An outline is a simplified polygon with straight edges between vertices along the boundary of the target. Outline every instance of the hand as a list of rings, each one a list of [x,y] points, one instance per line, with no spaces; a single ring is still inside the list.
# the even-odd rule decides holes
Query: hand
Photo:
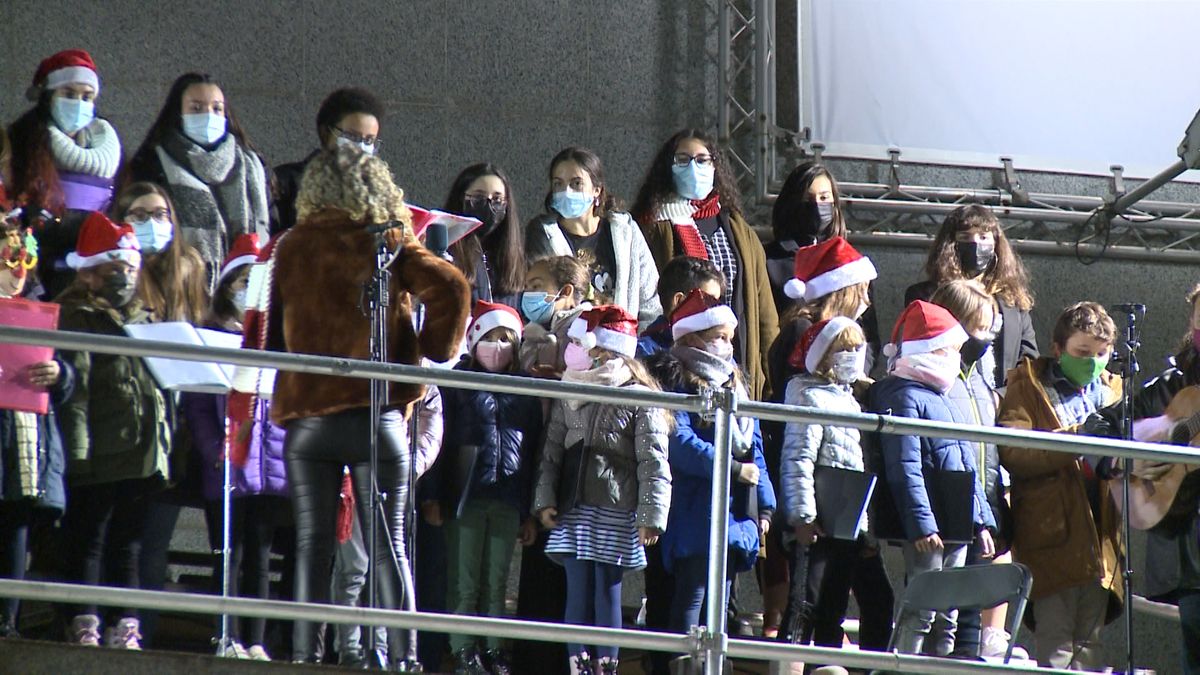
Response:
[[[994,557],[996,552],[996,546],[990,531],[985,528],[979,532],[979,538],[981,550],[980,556],[985,559],[990,559]]]
[[[53,360],[43,362],[31,365],[26,369],[26,376],[31,384],[38,387],[48,388],[58,383],[61,373],[59,364]]]
[[[517,540],[520,545],[524,547],[528,547],[536,541],[537,535],[537,526],[536,521],[532,518],[527,518],[521,525],[518,535]]]
[[[752,462],[747,462],[740,465],[737,476],[737,480],[744,484],[753,485],[757,485],[759,481],[759,470],[756,464]]]
[[[924,537],[919,538],[913,542],[914,546],[918,552],[925,553],[931,553],[943,549],[944,545],[937,532]]]
[[[644,546],[653,546],[658,542],[660,533],[656,528],[640,527],[638,529],[640,542]]]
[[[768,518],[762,518],[759,520],[760,534],[761,537],[766,537],[770,530],[771,524],[771,520]]]
[[[547,379],[561,379],[562,373],[555,368],[554,366],[550,365],[539,364],[532,367],[529,372],[530,376]]]
[[[432,526],[442,526],[445,522],[442,514],[440,501],[426,501],[421,504],[422,516],[426,523]]]
[[[794,530],[798,543],[808,545],[814,543],[819,536],[824,536],[823,532],[815,520],[810,523],[803,523],[795,526]]]
[[[1156,481],[1160,479],[1172,469],[1174,464],[1166,462],[1155,462],[1138,460],[1134,460],[1133,469],[1131,473],[1133,476],[1146,481]]]
[[[558,525],[556,518],[558,514],[557,509],[553,507],[547,507],[538,512],[538,518],[540,522],[545,529],[552,529]]]

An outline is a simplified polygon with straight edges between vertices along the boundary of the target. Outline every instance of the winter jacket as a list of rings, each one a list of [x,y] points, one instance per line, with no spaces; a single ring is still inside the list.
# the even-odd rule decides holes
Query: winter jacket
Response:
[[[534,454],[542,432],[541,401],[534,397],[467,389],[443,388],[442,392],[444,408],[444,433],[443,449],[434,465],[434,489],[440,488],[440,494],[432,496],[443,501],[443,513],[454,516],[458,505],[470,499],[494,499],[506,502],[523,514],[530,509]],[[461,448],[474,448],[473,456],[468,462],[461,452]],[[465,358],[455,370],[471,370]]]
[[[664,316],[657,319],[644,329],[637,342],[636,355],[637,359],[645,359],[651,356],[670,349],[673,344],[673,338],[669,320]]]
[[[860,431],[852,427],[793,422],[786,425],[783,437],[780,483],[782,502],[787,524],[792,527],[816,521],[817,513],[814,485],[814,467],[827,466],[863,472],[865,468]],[[787,384],[785,402],[789,405],[813,407],[826,412],[840,412],[861,413],[861,407],[848,386],[836,384],[812,375],[799,375]]]
[[[891,505],[882,499],[877,500],[877,509],[893,507],[899,517],[905,540],[912,541],[940,532],[927,489],[927,483],[936,471],[969,471],[978,473],[975,460],[975,449],[972,443],[953,439],[910,435],[880,434],[879,441],[882,458],[880,468],[891,497]],[[870,409],[874,412],[941,422],[975,424],[956,409],[949,397],[922,383],[891,375],[875,383],[869,391]],[[974,527],[995,529],[995,522],[980,481],[975,480],[972,503]],[[887,538],[899,533],[880,532],[881,538]],[[963,387],[962,381],[956,381],[953,387]]]
[[[239,497],[263,494],[281,496],[288,496],[288,489],[284,451],[285,430],[269,421],[270,407],[268,400],[258,399],[249,445],[249,453],[244,465],[231,464],[232,497]],[[224,482],[224,458],[226,419],[226,395],[183,393],[180,404],[182,414],[192,435],[193,448],[200,457],[200,479],[204,498],[209,501],[221,500]]]
[[[675,427],[669,438],[669,460],[673,479],[670,512],[667,528],[660,542],[664,566],[670,571],[675,561],[685,558],[708,555],[713,469],[715,458],[714,425],[712,419],[700,414],[678,411],[674,413]],[[753,440],[749,455],[742,460],[732,459],[727,543],[731,569],[737,573],[753,568],[760,547],[759,519],[770,519],[776,507],[775,494],[762,452],[762,439],[757,420],[753,420]],[[682,363],[668,352],[662,352],[650,361],[650,369],[667,391],[692,394],[699,393],[694,378],[687,374]],[[736,480],[741,464],[752,461],[759,468],[759,481],[755,487]]]
[[[960,417],[982,426],[994,426],[999,398],[995,391],[985,380],[985,374],[975,365],[968,372],[959,374],[962,387],[955,386],[947,394]],[[1008,507],[1003,497],[1003,484],[1001,479],[999,453],[994,443],[969,442],[974,448],[976,466],[980,471],[977,478],[983,488],[999,530],[1008,538],[1012,533],[1005,530],[1008,519]]]
[[[295,203],[300,187],[301,179],[309,163],[320,151],[315,150],[303,160],[278,166],[274,171],[274,181],[272,187],[274,204],[277,210],[277,219],[271,222],[271,232],[272,236],[295,225],[296,221],[296,210]]]
[[[1118,569],[1121,547],[1118,511],[1106,481],[1091,484],[1098,491],[1097,520],[1089,496],[1088,470],[1079,456],[1068,453],[1009,446],[1000,446],[1001,463],[1010,472],[1014,536],[1012,548],[1015,560],[1028,566],[1033,574],[1032,599],[1036,600],[1082,584],[1099,583],[1111,593],[1108,620],[1112,620],[1121,607],[1123,583]],[[998,425],[1015,429],[1078,433],[1079,425],[1063,425],[1047,392],[1047,383],[1053,382],[1053,360],[1044,357],[1025,360],[1010,373],[1007,392],[998,410]],[[1100,406],[1111,405],[1120,399],[1122,387],[1121,379],[1105,371],[1096,385]]]
[[[644,237],[628,213],[614,212],[609,214],[608,220],[615,260],[614,283],[611,302],[623,308],[638,319],[639,326],[645,327],[662,314],[662,307],[657,292],[658,272]],[[531,222],[526,231],[526,255],[529,260],[550,256],[574,256],[574,251],[553,215],[543,215]]]
[[[537,323],[530,322],[525,326],[519,350],[520,367],[523,372],[533,372],[536,367],[553,369],[555,377],[560,377],[565,367],[564,352],[569,340],[568,333],[570,326],[577,317],[592,306],[590,302],[583,302],[573,308],[555,312],[551,320],[549,329]]]
[[[142,359],[120,355],[85,352],[63,352],[62,356],[74,369],[76,376],[74,393],[59,409],[59,420],[67,455],[68,482],[72,485],[104,484],[125,480],[156,477],[163,480],[169,479],[168,459],[171,452],[171,426],[168,420],[168,398],[158,387]],[[119,311],[77,283],[57,298],[61,308],[59,327],[64,330],[118,336],[124,336],[123,325],[148,322],[151,317],[136,298]]]
[[[72,368],[63,358],[55,356],[60,368],[59,382],[49,390],[50,404],[46,415],[37,415],[38,445],[36,459],[37,480],[32,495],[21,487],[20,474],[24,464],[16,451],[16,431],[13,411],[0,409],[0,501],[19,501],[32,498],[36,507],[51,511],[55,517],[65,511],[66,495],[64,480],[66,462],[56,409],[72,396],[75,384],[75,376]]]
[[[635,512],[635,525],[662,531],[666,529],[672,491],[668,452],[669,419],[661,409],[591,403],[585,403],[572,410],[571,402],[559,400],[552,405],[543,451],[538,468],[533,513],[558,505],[563,484],[568,480],[574,483],[567,488],[577,494],[577,503]],[[583,455],[578,476],[563,476],[562,471],[565,452],[579,444],[583,443]],[[643,386],[632,382],[623,386],[633,390],[646,390]]]
[[[771,384],[768,380],[768,350],[779,332],[779,318],[771,292],[771,286],[767,273],[763,247],[758,237],[740,214],[722,211],[718,217],[737,259],[738,271],[732,291],[732,308],[739,321],[736,332],[738,351],[735,359],[746,371],[746,386],[750,397],[755,400],[763,400],[769,396]],[[643,224],[641,228],[658,269],[662,270],[669,261],[681,253],[682,249],[671,222],[665,220]]]

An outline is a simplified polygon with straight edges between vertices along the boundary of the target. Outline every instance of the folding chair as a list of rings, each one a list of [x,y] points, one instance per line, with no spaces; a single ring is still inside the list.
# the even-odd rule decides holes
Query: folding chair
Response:
[[[989,609],[1005,603],[1009,605],[1005,628],[1011,637],[1003,662],[1007,664],[1011,657],[1014,642],[1031,592],[1032,576],[1027,567],[1018,563],[979,565],[949,569],[928,571],[918,575],[909,582],[894,614],[894,625],[898,625],[904,611],[947,611],[955,609]],[[896,630],[894,630],[887,650],[895,651]]]

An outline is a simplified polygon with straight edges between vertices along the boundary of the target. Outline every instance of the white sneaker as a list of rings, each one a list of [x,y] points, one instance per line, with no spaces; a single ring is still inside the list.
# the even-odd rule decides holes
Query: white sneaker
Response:
[[[96,647],[100,645],[100,637],[99,629],[100,621],[98,616],[89,614],[75,616],[72,621],[68,636],[69,643],[81,646]]]
[[[236,659],[249,659],[247,651],[242,644],[236,641],[231,641],[228,645],[224,645],[218,642],[216,654],[218,657]]]
[[[988,626],[982,629],[980,649],[980,656],[986,658],[1003,658],[1006,654],[1011,637],[1005,630]],[[1027,650],[1014,644],[1011,656],[1012,660],[1027,660],[1029,656]]]
[[[115,627],[105,629],[105,646],[114,649],[141,650],[140,643],[141,636],[139,631],[141,622],[136,618],[121,618]]]
[[[261,644],[256,644],[251,646],[247,651],[246,649],[247,658],[258,661],[272,661],[265,649]]]

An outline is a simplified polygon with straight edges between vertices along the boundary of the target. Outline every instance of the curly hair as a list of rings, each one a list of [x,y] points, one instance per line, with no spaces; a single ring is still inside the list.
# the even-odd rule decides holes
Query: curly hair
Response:
[[[406,239],[412,236],[412,213],[404,202],[404,191],[395,184],[387,163],[375,155],[366,154],[356,147],[340,146],[331,150],[322,150],[309,162],[302,178],[296,201],[298,221],[303,221],[309,216],[323,209],[336,209],[344,212],[351,221],[371,224],[380,224],[395,221],[401,223]]]
[[[676,195],[673,170],[674,158],[679,144],[687,140],[696,140],[704,145],[713,159],[715,170],[714,186],[719,197],[722,210],[732,214],[741,214],[741,196],[731,168],[725,160],[722,149],[715,138],[696,128],[687,128],[676,133],[660,147],[647,173],[631,210],[632,216],[642,224],[653,222],[659,207]]]
[[[848,231],[843,213],[843,206],[837,181],[831,172],[824,165],[811,161],[798,164],[788,175],[781,188],[772,210],[772,233],[776,241],[786,241],[794,239],[793,231],[803,214],[803,210],[811,199],[809,190],[813,182],[818,178],[823,177],[829,180],[833,197],[834,210],[833,219],[828,232],[829,239],[835,236],[846,237]]]
[[[529,266],[530,273],[536,267],[542,267],[560,289],[570,284],[574,290],[573,297],[576,303],[596,300],[594,288],[591,284],[589,269],[573,256],[546,256],[533,261]]]
[[[1081,332],[1100,341],[1111,345],[1116,337],[1115,324],[1103,306],[1094,302],[1082,301],[1065,308],[1056,321],[1052,334],[1052,344],[1064,350],[1071,336]]]
[[[955,247],[956,235],[961,232],[977,232],[990,233],[995,239],[995,263],[983,274],[981,281],[991,295],[1025,312],[1033,308],[1034,302],[1029,287],[1028,275],[1024,266],[1013,250],[995,214],[989,209],[981,205],[973,204],[959,207],[948,215],[934,239],[924,269],[927,278],[939,286],[950,280],[964,278]]]
[[[35,105],[24,113],[8,127],[7,135],[10,141],[10,171],[12,183],[9,187],[8,196],[14,204],[24,205],[34,209],[45,209],[60,216],[65,208],[58,172],[51,153],[48,128],[51,123],[50,110],[53,90],[42,91]]]

